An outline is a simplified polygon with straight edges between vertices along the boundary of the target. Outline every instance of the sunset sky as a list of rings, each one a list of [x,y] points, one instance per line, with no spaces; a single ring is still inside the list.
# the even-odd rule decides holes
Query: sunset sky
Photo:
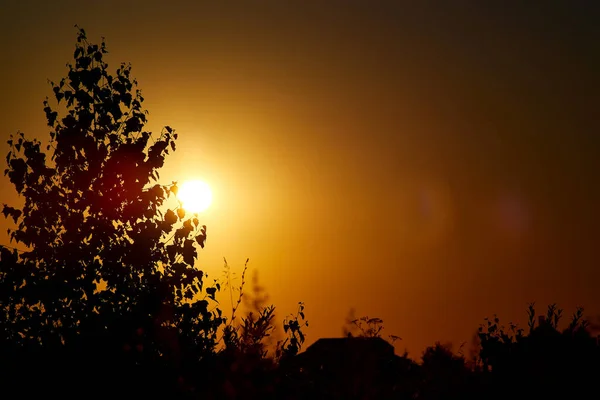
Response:
[[[158,132],[166,124],[179,132],[178,148],[161,173],[161,182],[203,179],[213,189],[213,204],[200,218],[208,227],[208,240],[198,263],[213,279],[221,276],[224,256],[238,273],[247,257],[283,318],[300,300],[306,303],[308,344],[320,337],[339,336],[349,311],[385,320],[385,333],[402,336],[396,350],[408,349],[413,357],[436,341],[468,342],[483,318],[497,313],[501,320],[524,322],[527,303],[534,301],[541,307],[556,301],[568,316],[580,304],[592,318],[600,314],[600,4],[594,1],[241,1],[66,1],[0,0],[0,154],[3,161],[9,134],[23,131],[29,137],[48,138],[41,101],[52,94],[48,79],[60,81],[73,54],[78,23],[95,43],[106,37],[109,63],[114,71],[121,62],[131,62],[149,113],[151,131]],[[17,201],[7,179],[2,176],[1,203]],[[7,222],[2,217],[0,243],[8,245]],[[224,308],[229,307],[228,296],[221,296]]]

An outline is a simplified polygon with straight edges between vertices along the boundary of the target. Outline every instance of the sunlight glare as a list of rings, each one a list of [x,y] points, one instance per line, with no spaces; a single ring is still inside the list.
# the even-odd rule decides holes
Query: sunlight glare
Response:
[[[212,193],[208,184],[202,181],[195,180],[193,181],[189,181],[183,182],[179,188],[177,195],[178,198],[181,202],[184,209],[189,212],[196,213],[205,211],[210,205],[212,201]]]

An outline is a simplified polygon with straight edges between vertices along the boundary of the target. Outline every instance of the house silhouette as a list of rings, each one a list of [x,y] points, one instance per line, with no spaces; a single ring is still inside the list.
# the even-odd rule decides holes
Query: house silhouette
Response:
[[[379,337],[347,337],[343,338],[323,338],[318,340],[310,346],[302,353],[298,354],[290,366],[294,372],[305,381],[309,383],[308,391],[329,399],[340,398],[348,399],[357,398],[387,398],[393,394],[395,379],[401,371],[410,368],[411,361],[406,358],[395,355],[394,347],[390,343]]]

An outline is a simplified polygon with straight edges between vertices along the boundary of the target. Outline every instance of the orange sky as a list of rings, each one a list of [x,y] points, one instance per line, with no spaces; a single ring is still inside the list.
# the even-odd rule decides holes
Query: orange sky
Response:
[[[387,333],[402,336],[398,349],[407,347],[414,356],[436,341],[467,342],[484,317],[496,313],[507,322],[524,318],[527,301],[558,302],[569,315],[576,305],[585,305],[589,315],[600,315],[600,301],[595,287],[600,280],[600,211],[600,144],[598,126],[600,99],[600,12],[597,6],[497,6],[483,2],[420,2],[418,7],[402,1],[362,1],[244,2],[245,6],[211,2],[156,1],[46,2],[4,0],[0,5],[0,139],[21,129],[30,137],[47,138],[41,101],[52,93],[46,79],[60,80],[73,53],[76,23],[85,28],[92,42],[106,36],[111,66],[131,61],[150,113],[150,128],[156,132],[165,124],[179,131],[178,149],[161,174],[164,181],[204,178],[214,190],[214,204],[203,217],[209,237],[199,263],[213,278],[221,275],[223,255],[238,272],[247,256],[282,315],[293,311],[298,300],[306,303],[308,343],[324,336],[338,336],[351,307],[357,314],[383,318]],[[2,203],[15,201],[9,188],[0,194]]]

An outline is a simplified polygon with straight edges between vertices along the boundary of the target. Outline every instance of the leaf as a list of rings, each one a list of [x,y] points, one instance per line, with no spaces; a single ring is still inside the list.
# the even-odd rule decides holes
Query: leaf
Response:
[[[202,247],[200,248],[204,248],[206,239],[206,235],[199,235],[195,238],[197,242],[200,246]]]
[[[200,300],[194,303],[194,310],[200,314],[206,314],[208,309],[209,304],[208,301],[204,300]]]
[[[185,210],[183,208],[179,207],[177,210],[177,214],[180,220],[182,220],[185,216]]]
[[[206,290],[207,296],[213,300],[217,300],[215,299],[216,289],[217,288],[212,287],[208,288],[206,288]]]
[[[176,223],[177,221],[177,217],[173,211],[174,210],[168,209],[165,215],[165,219],[164,219],[167,224],[172,225]]]
[[[186,263],[192,267],[197,256],[196,250],[193,245],[193,241],[189,239],[186,239],[184,243],[183,251],[182,253],[185,264]]]
[[[167,253],[170,261],[172,262],[175,260],[177,253],[177,246],[173,245],[169,245],[167,246],[166,247]]]

